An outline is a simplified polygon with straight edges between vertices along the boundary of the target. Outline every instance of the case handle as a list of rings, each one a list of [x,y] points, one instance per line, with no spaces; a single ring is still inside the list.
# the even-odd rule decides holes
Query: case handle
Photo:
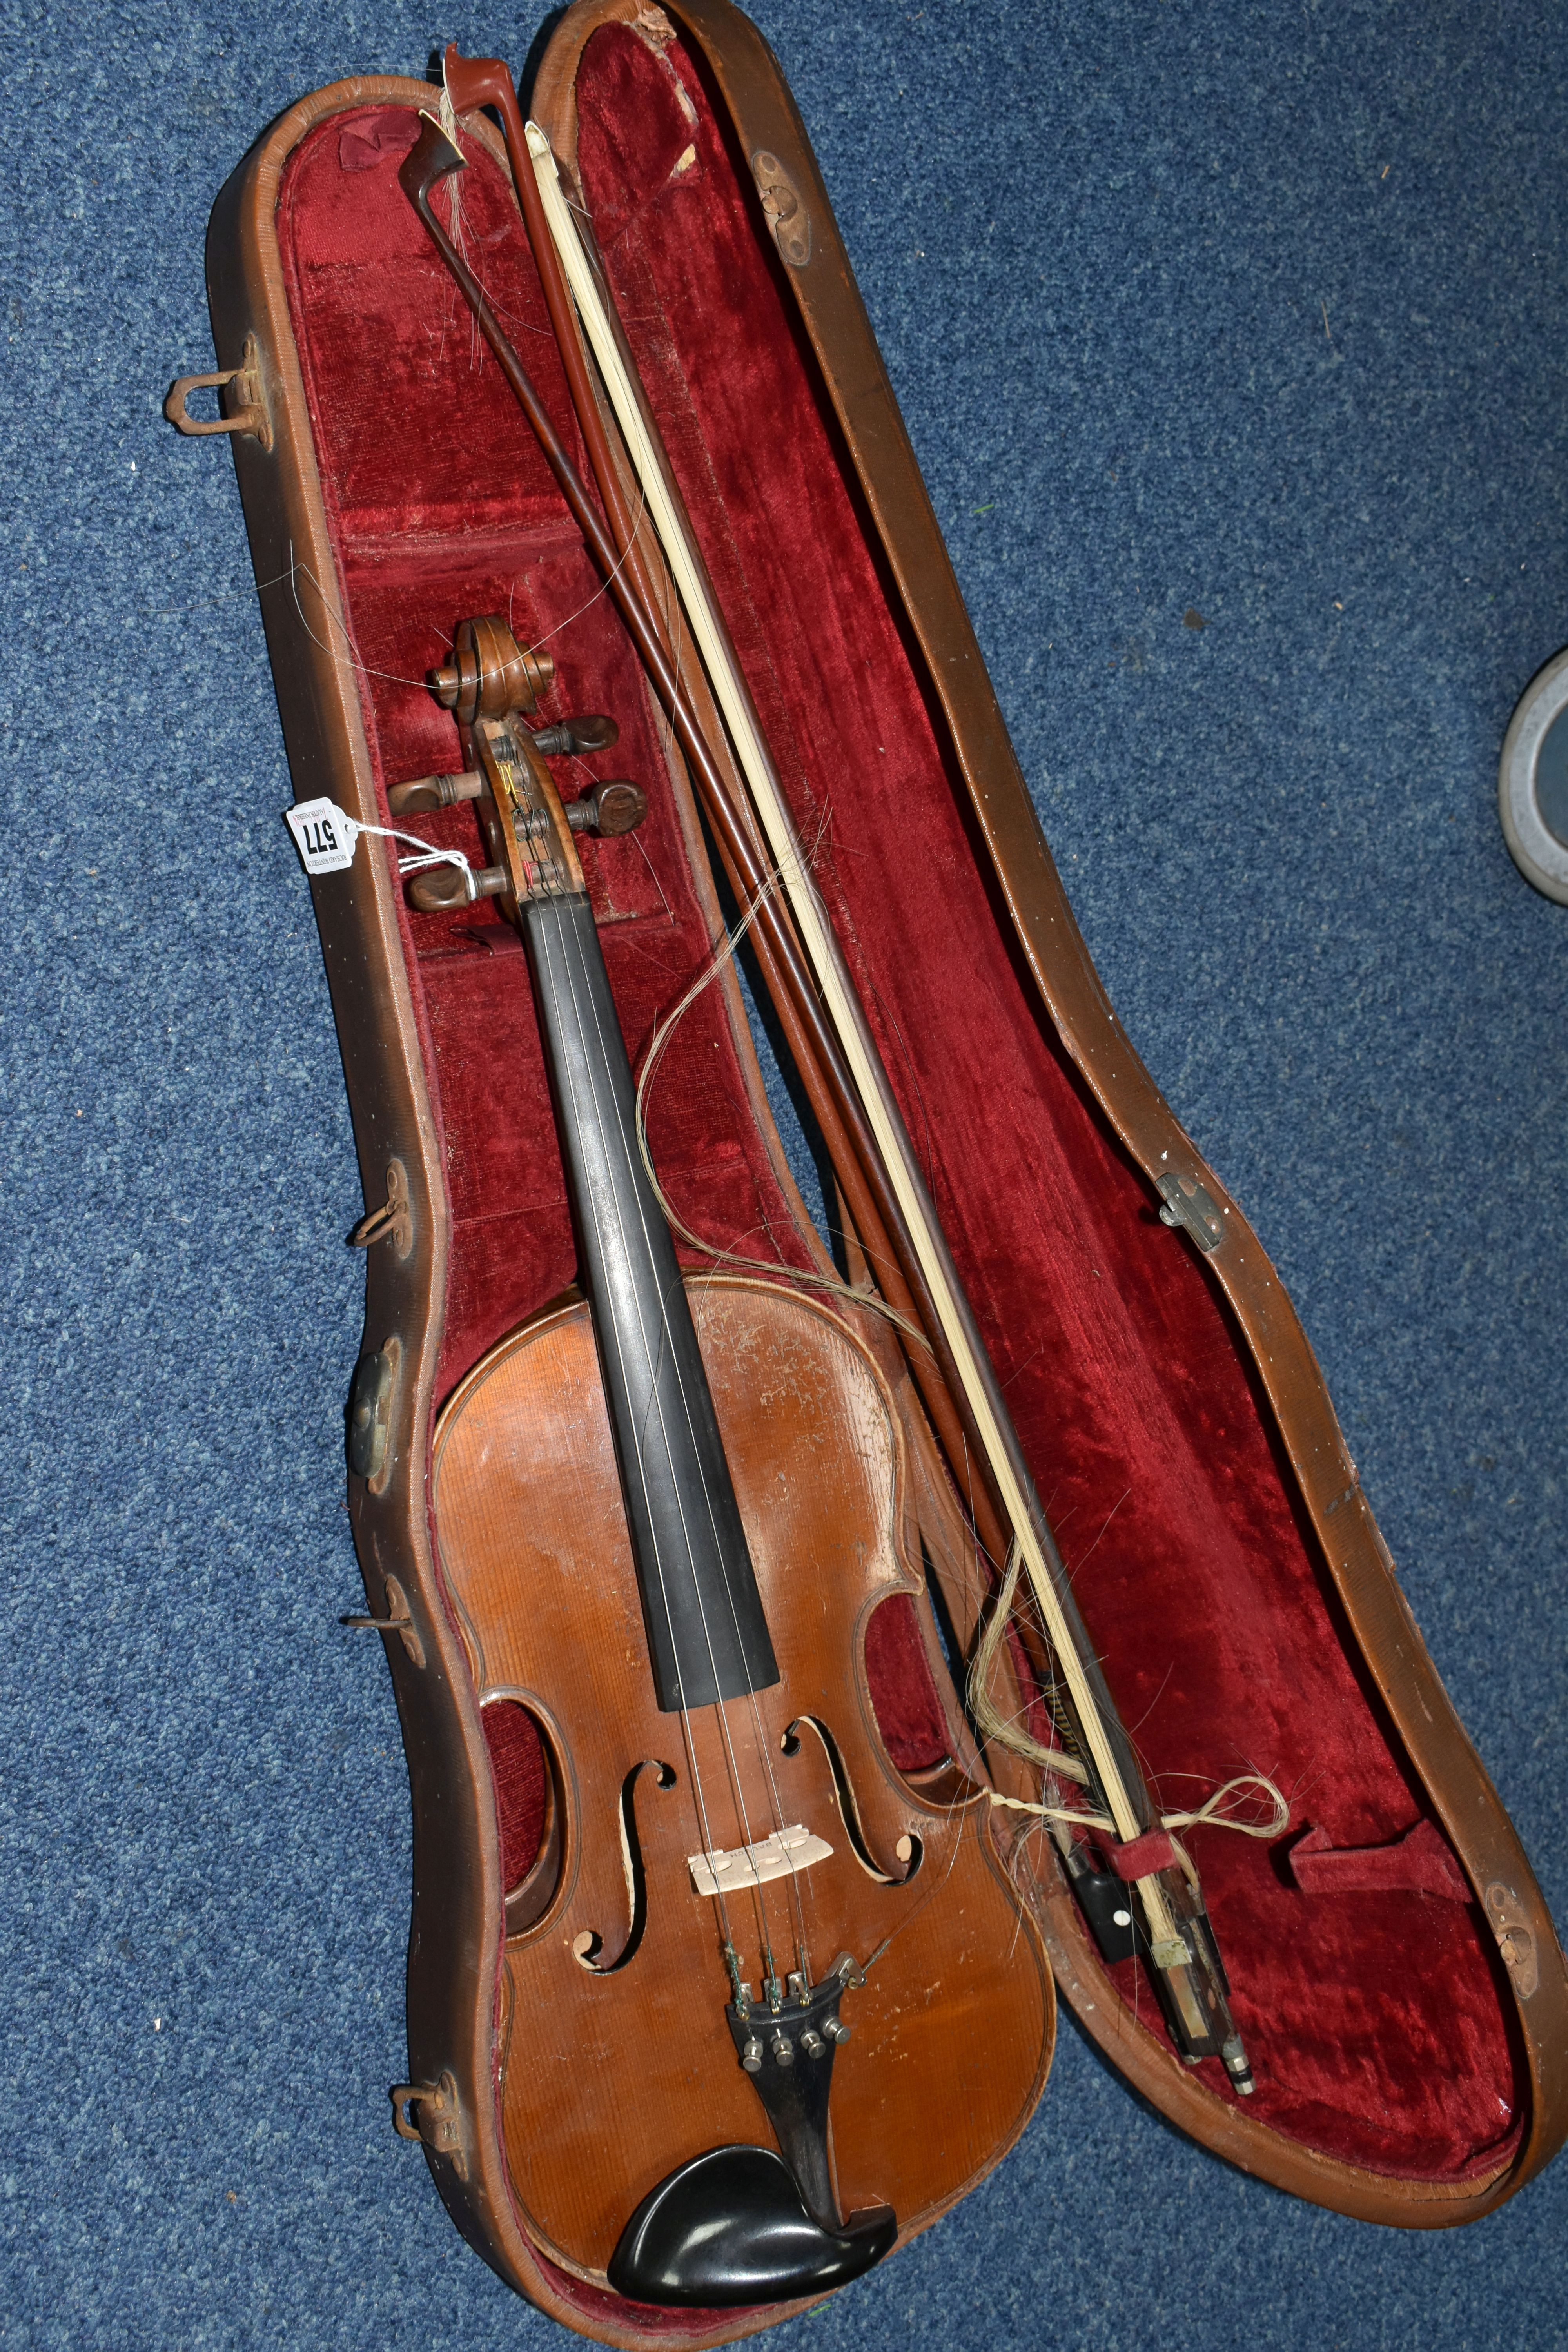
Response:
[[[425,2145],[449,2158],[459,2178],[467,2179],[468,2162],[461,2121],[461,2109],[455,2075],[447,2068],[437,2084],[405,2084],[391,2087],[394,2125],[399,2136]]]
[[[256,336],[245,338],[239,368],[182,377],[172,385],[164,404],[164,415],[183,436],[194,437],[220,434],[250,436],[258,439],[264,452],[272,450],[273,433]],[[240,404],[229,415],[209,422],[191,417],[185,404],[191,393],[201,388],[223,388],[235,384]]]

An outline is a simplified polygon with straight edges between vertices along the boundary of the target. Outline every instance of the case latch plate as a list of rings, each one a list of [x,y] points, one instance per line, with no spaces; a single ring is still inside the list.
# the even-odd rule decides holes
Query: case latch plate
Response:
[[[1159,1174],[1154,1181],[1164,1204],[1159,1212],[1162,1223],[1184,1229],[1205,1255],[1216,1250],[1226,1236],[1221,1211],[1205,1185],[1173,1171]]]
[[[383,1492],[390,1473],[390,1444],[394,1406],[402,1352],[400,1342],[394,1337],[378,1351],[363,1355],[355,1368],[348,1413],[348,1465],[352,1475],[365,1480],[374,1493]]]
[[[1535,1936],[1516,1892],[1500,1880],[1486,1886],[1484,1900],[1486,1914],[1498,1941],[1500,1955],[1509,1971],[1517,1998],[1522,2002],[1531,1998],[1539,1983],[1539,1965]]]

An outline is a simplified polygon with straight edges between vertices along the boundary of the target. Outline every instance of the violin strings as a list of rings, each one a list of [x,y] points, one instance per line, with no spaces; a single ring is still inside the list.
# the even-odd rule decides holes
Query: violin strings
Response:
[[[782,1832],[785,1823],[770,1747],[754,1688],[748,1691],[747,1699],[756,1752],[765,1780],[773,1831]],[[718,1712],[743,1832],[743,1843],[749,1847],[752,1843],[748,1807],[745,1801],[740,1763],[735,1749],[725,1702],[719,1701]],[[810,1969],[805,1916],[798,1886],[799,1873],[786,1849],[787,1876],[797,1951],[803,1973],[809,1978]],[[746,1656],[744,1637],[739,1621],[733,1591],[726,1574],[723,1588],[730,1610],[732,1630],[749,1675],[752,1663]],[[703,1494],[716,1549],[720,1549],[711,1498],[704,1477]],[[678,1363],[674,1368],[678,1383],[681,1386],[682,1406],[690,1428],[690,1410]],[[710,1664],[712,1661],[711,1639],[704,1609],[702,1614],[705,1637],[708,1641]],[[629,1151],[630,1140],[621,1129],[618,1136],[623,1149]],[[761,1906],[765,1918],[766,1904],[763,1897]],[[590,993],[589,1001],[591,1009],[594,1002]]]
[[[428,677],[411,678],[367,664],[354,652],[349,625],[333,606],[311,568],[298,558],[290,540],[288,569],[268,581],[257,583],[257,594],[288,581],[298,617],[310,641],[326,653],[334,663],[372,679],[428,690]],[[631,543],[584,604],[542,633],[531,637],[531,650],[536,651],[578,622],[610,593],[611,583],[629,558]],[[327,620],[342,634],[346,650],[341,650],[311,628],[300,599],[298,582],[302,576],[316,592]],[[633,524],[633,542],[646,509],[646,494],[638,484],[638,509]]]
[[[354,652],[342,653],[315,633],[306,616],[299,597],[298,578],[303,575],[315,589],[327,617],[341,630],[346,642],[353,644],[346,623],[336,614],[310,568],[298,561],[290,541],[289,568],[277,581],[261,584],[264,588],[288,579],[298,616],[309,637],[338,665],[369,677],[427,691],[427,678],[413,679],[371,667],[360,660]]]
[[[643,1457],[641,1433],[634,1428],[632,1433],[636,1457],[635,1467],[640,1483],[653,1536],[654,1560],[672,1644],[675,1648],[674,1622],[657,1528],[654,1523],[647,1471]],[[705,1841],[705,1850],[711,1850],[711,1837],[700,1770],[697,1762],[678,1654],[677,1678],[680,1695],[680,1710],[701,1834]],[[552,1005],[558,1016],[563,1002],[548,928],[541,923],[536,931],[543,978]],[[585,1126],[578,1096],[575,1074],[568,1064],[563,1073],[574,1117]],[[590,1192],[586,1203],[598,1235],[603,1235],[598,1201]],[[619,1352],[620,1333],[612,1324],[610,1333]],[[577,1009],[573,989],[574,1011]]]
[[[647,1133],[647,1097],[677,1026],[694,1003],[731,961],[768,898],[784,886],[784,877],[775,867],[732,929],[725,930],[695,979],[670,1011],[658,1023],[647,1050],[637,1085],[637,1138],[641,1160],[659,1206],[670,1224],[689,1244],[721,1265],[741,1267],[784,1279],[799,1287],[824,1291],[858,1308],[871,1311],[895,1327],[903,1336],[931,1351],[927,1338],[887,1300],[816,1268],[794,1266],[781,1257],[763,1259],[705,1240],[685,1223],[665,1192],[652,1157]]]
[[[685,1684],[658,1534],[652,1509],[644,1459],[642,1433],[633,1428],[632,1436],[637,1456],[637,1467],[647,1512],[647,1520],[653,1543],[655,1566],[676,1666],[682,1738],[697,1813],[698,1828],[702,1852],[712,1853],[715,1843],[690,1710],[686,1701]],[[559,1006],[562,1001],[548,937],[541,931],[546,966],[546,977],[553,1005]],[[562,960],[579,1029],[585,1034],[574,980],[565,955],[563,937],[556,941],[563,950]],[[728,1905],[721,1890],[717,1902],[719,1922],[724,1944],[733,1949],[734,1937],[730,1919]],[[710,1664],[718,1677],[704,1612],[703,1618],[704,1634],[709,1649]],[[574,1108],[581,1118],[574,1078],[568,1069],[568,1081],[574,1096]],[[617,1203],[615,1215],[624,1247],[626,1238],[624,1223]],[[594,1109],[602,1144],[606,1141],[596,1105]],[[599,1230],[599,1214],[596,1202],[591,1202],[595,1226]],[[622,1352],[620,1330],[613,1330],[618,1354]],[[642,1331],[645,1359],[649,1359],[646,1330]],[[667,1454],[669,1441],[666,1431],[665,1437]],[[762,1937],[766,1941],[764,1922]],[[731,1759],[731,1778],[735,1771]],[[700,1611],[702,1603],[699,1593]]]
[[[735,1800],[742,1828],[742,1843],[749,1847],[753,1843],[749,1811],[744,1795],[743,1778],[736,1753],[725,1701],[720,1699],[717,1710]],[[748,1696],[757,1752],[767,1783],[774,1831],[781,1831],[785,1825],[767,1741],[755,1693],[752,1689]],[[672,1363],[689,1433],[692,1435],[705,1504],[716,1552],[722,1558],[712,1500],[701,1465],[700,1452],[697,1447],[689,1404],[678,1361]],[[724,1592],[730,1610],[731,1625],[737,1644],[749,1677],[752,1663],[746,1655],[745,1642],[735,1604],[734,1595],[726,1573],[724,1580]],[[805,1939],[804,1916],[800,1912],[798,1893],[793,1884],[797,1874],[792,1860],[788,1875],[791,1884],[802,1968],[808,1970],[809,1965],[805,1948]],[[710,1664],[717,1688],[718,1676],[706,1609],[700,1588],[697,1596]],[[619,1126],[618,1106],[616,1109],[618,1137],[623,1151],[629,1156],[630,1139]],[[576,1000],[574,976],[570,973],[570,951],[564,957],[574,990],[574,1009],[581,1021],[581,1008]],[[597,1026],[598,1019],[597,1008],[591,991],[585,990],[590,1013]],[[647,1237],[646,1220],[639,1206],[638,1216],[642,1223],[645,1243]],[[605,1049],[607,1042],[600,1026],[599,1034],[601,1052]],[[760,1906],[765,1921],[766,1903],[763,1897]],[[643,1333],[645,1352],[648,1346],[646,1329]],[[674,1626],[670,1624],[672,1646],[675,1643]],[[666,1597],[667,1619],[668,1615],[668,1595]],[[761,1897],[761,1881],[756,1891]],[[604,1132],[601,1118],[600,1126],[601,1137]],[[584,962],[584,976],[586,982],[586,970]],[[662,1408],[660,1404],[659,1409],[662,1426]]]
[[[735,1252],[716,1252],[693,1233],[678,1215],[663,1189],[648,1147],[646,1118],[646,1094],[675,1024],[738,950],[739,943],[766,898],[763,890],[733,934],[727,934],[710,957],[709,967],[657,1030],[636,1089],[636,1125],[638,1150],[654,1198],[668,1223],[698,1252],[731,1264],[746,1264],[762,1272],[784,1272],[792,1280],[807,1281],[811,1277],[778,1261],[747,1260]],[[767,1781],[775,1830],[785,1826],[771,1750],[754,1691],[749,1697],[756,1749]],[[798,1958],[805,1983],[810,1982],[809,1941],[800,1885],[802,1874],[786,1848],[785,1856]],[[668,574],[657,562],[652,572],[665,579],[668,592],[662,615],[674,658],[679,666],[684,614]],[[647,494],[639,479],[636,484],[637,502],[616,568],[627,562],[647,515]],[[675,744],[673,722],[656,699],[653,706],[656,724],[668,764]],[[670,905],[639,835],[637,841],[668,911]],[[830,1277],[826,1286],[844,1288]]]

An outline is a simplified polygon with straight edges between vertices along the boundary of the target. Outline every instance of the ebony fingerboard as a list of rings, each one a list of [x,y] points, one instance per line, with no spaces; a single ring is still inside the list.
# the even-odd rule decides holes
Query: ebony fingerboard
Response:
[[[581,893],[529,900],[521,913],[579,1251],[582,1284],[591,1307],[659,1706],[671,1713],[742,1696],[777,1682],[777,1667],[672,1241],[638,1152],[634,1082],[589,902]]]

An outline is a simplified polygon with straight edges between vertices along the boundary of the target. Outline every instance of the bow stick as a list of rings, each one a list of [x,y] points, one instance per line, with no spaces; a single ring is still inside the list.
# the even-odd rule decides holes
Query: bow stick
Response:
[[[496,355],[614,595],[674,725],[729,865],[755,898],[768,894],[747,816],[759,818],[788,897],[794,923],[764,922],[771,963],[798,1029],[805,1033],[904,1277],[947,1391],[988,1475],[994,1556],[1020,1559],[1070,1701],[1071,1727],[1118,1842],[1117,1877],[1136,1883],[1156,1982],[1174,2040],[1186,2058],[1219,2054],[1237,2092],[1252,2090],[1252,2072],[1229,2011],[1226,1981],[1194,1873],[1176,1861],[1084,1627],[1067,1575],[832,927],[795,838],[755,711],[635,380],[632,363],[561,194],[552,154],[536,125],[523,126],[509,70],[498,60],[462,60],[448,49],[446,87],[456,111],[494,103],[500,111],[512,173],[581,426],[620,546],[606,532],[521,362],[432,208],[432,189],[466,160],[430,116],[399,177]],[[690,706],[660,624],[572,315],[574,299],[752,795],[753,811],[738,810]]]

